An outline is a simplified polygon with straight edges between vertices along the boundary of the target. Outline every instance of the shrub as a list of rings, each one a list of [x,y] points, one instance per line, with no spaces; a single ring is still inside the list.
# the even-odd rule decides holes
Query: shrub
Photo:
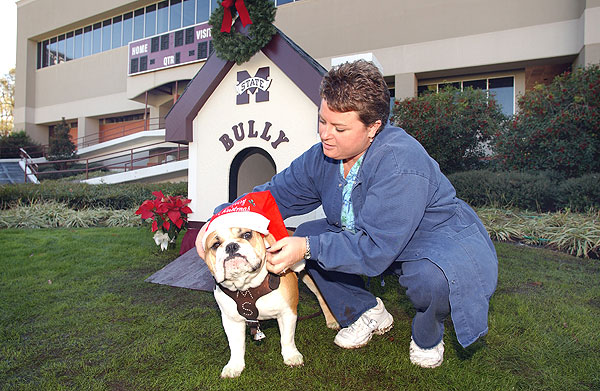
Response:
[[[473,206],[484,206],[488,205],[510,207],[515,207],[523,209],[546,211],[555,209],[556,203],[555,184],[548,173],[494,172],[487,170],[478,170],[452,174],[448,177],[457,192],[457,196]]]
[[[439,163],[442,171],[448,174],[455,172],[478,168],[482,164],[481,159],[486,155],[486,146],[491,140],[492,135],[498,133],[503,125],[506,118],[502,113],[498,104],[493,98],[489,98],[484,90],[465,89],[464,91],[448,88],[436,94],[429,94],[396,102],[392,111],[392,123],[404,129],[421,143],[432,157]]]
[[[584,175],[578,178],[572,178],[560,183],[558,195],[558,202],[563,208],[567,207],[575,211],[584,211],[591,207],[600,207],[600,173]]]
[[[554,170],[571,177],[581,176],[586,173],[600,171],[600,133],[600,65],[593,65],[586,68],[577,68],[572,72],[556,77],[549,86],[537,85],[518,99],[519,111],[513,118],[507,128],[497,134],[495,148],[501,168],[512,170]]]
[[[447,176],[457,191],[457,196],[473,206],[481,207],[485,206],[508,207],[544,212],[560,210],[568,208],[573,211],[586,211],[592,208],[600,208],[600,174],[593,174],[585,175],[579,178],[563,179],[554,172],[549,171],[539,172],[495,172],[487,170],[477,170],[457,173]]]
[[[18,132],[13,132],[9,135],[0,137],[0,158],[20,158],[19,148],[23,148],[33,157],[37,157],[41,156],[41,146],[33,141],[23,130]]]
[[[127,209],[137,208],[145,200],[152,197],[152,191],[161,191],[165,194],[187,196],[187,183],[170,183],[148,184],[143,183],[125,184],[108,184],[92,185],[81,183],[50,181],[45,181],[39,184],[30,184],[6,185],[0,186],[0,209],[6,209],[18,203],[22,205],[29,205],[41,201],[54,201],[65,204],[72,209],[96,208]]]

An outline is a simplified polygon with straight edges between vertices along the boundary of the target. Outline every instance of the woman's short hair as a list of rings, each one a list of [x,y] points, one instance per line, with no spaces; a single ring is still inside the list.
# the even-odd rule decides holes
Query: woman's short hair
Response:
[[[323,78],[320,88],[320,96],[326,101],[329,108],[334,111],[341,112],[356,111],[362,123],[368,126],[381,119],[381,125],[377,132],[383,129],[388,120],[390,109],[390,94],[386,83],[379,69],[371,62],[360,60],[354,62],[341,64],[331,69]]]

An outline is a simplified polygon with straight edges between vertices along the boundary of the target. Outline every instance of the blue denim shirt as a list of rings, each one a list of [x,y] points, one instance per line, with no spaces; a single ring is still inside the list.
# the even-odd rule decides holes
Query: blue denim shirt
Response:
[[[323,155],[321,144],[317,144],[292,162],[290,166],[273,177],[271,181],[254,189],[254,191],[270,190],[278,205],[283,218],[307,213],[322,205],[328,222],[332,227],[331,232],[309,237],[312,256],[323,268],[334,271],[371,276],[380,275],[389,268],[394,268],[394,262],[427,258],[443,270],[449,283],[451,314],[458,340],[465,347],[488,331],[487,323],[489,300],[496,287],[498,263],[495,250],[489,236],[475,212],[464,202],[456,197],[455,190],[446,177],[442,174],[436,161],[431,158],[420,144],[403,130],[387,125],[377,136],[366,152],[351,194],[355,218],[355,233],[343,230],[340,220],[342,205],[342,191],[345,181],[339,170],[338,162]]]

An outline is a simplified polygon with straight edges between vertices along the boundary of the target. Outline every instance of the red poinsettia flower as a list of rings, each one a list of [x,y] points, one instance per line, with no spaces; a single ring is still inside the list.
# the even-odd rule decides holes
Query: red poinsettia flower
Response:
[[[178,196],[166,196],[160,191],[156,191],[151,194],[156,198],[153,200],[145,200],[134,214],[141,215],[142,220],[152,219],[151,231],[155,232],[159,230],[168,235],[170,241],[175,239],[180,230],[184,229],[187,223],[187,215],[193,211],[187,206],[192,200]]]

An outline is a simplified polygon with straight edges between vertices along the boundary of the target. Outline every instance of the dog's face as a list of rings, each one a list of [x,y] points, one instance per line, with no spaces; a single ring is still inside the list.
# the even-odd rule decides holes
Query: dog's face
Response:
[[[211,233],[204,238],[205,260],[217,283],[231,286],[241,291],[255,277],[259,274],[266,262],[266,246],[273,241],[272,235],[264,236],[260,233],[246,228],[222,228]]]

